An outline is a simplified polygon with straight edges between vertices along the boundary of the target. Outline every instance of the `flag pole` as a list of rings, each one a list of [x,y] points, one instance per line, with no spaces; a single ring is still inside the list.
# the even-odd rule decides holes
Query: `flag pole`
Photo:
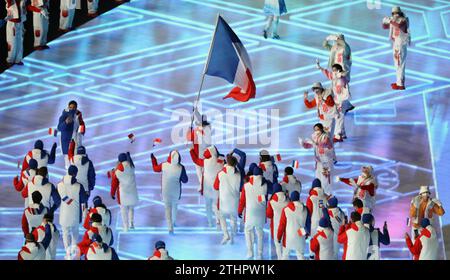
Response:
[[[201,82],[196,99],[194,102],[193,110],[192,114],[191,119],[190,131],[192,131],[193,127],[194,116],[194,112],[197,107],[200,97],[201,90],[202,90],[206,73],[209,63],[213,45],[214,45],[215,37],[218,25],[218,22],[220,14],[218,13],[216,18],[216,22],[215,27],[213,34],[213,37],[210,44],[207,60],[204,68],[202,74]]]

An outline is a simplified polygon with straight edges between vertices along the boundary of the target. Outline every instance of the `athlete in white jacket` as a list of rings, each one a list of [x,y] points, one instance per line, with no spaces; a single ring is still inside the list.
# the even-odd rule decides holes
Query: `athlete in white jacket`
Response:
[[[277,259],[280,260],[282,259],[282,244],[277,240],[278,228],[280,222],[281,216],[283,209],[289,204],[289,199],[286,192],[282,190],[282,186],[279,184],[273,184],[273,194],[269,202],[266,210],[266,214],[267,218],[271,219],[270,227],[272,240],[273,240],[276,251]]]

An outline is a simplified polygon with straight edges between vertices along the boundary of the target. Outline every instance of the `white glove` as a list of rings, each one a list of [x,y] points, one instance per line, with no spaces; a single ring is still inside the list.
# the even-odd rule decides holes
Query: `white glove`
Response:
[[[321,69],[320,63],[318,57],[316,60],[316,67],[317,69]]]
[[[299,144],[302,146],[303,146],[303,140],[300,136],[298,139]]]
[[[389,18],[391,17],[386,17],[388,16],[384,17],[382,22],[384,23],[382,24],[389,24],[391,19]]]
[[[442,207],[442,203],[437,199],[432,199],[432,201],[440,207]]]
[[[338,36],[334,34],[333,34],[331,35],[330,35],[326,37],[326,41],[336,41]]]
[[[338,176],[335,177],[335,182],[340,182],[340,177]]]

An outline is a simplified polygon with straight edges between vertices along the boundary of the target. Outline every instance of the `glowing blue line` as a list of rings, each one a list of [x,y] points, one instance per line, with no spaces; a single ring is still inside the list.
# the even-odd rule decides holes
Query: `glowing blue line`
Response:
[[[447,38],[449,38],[450,36],[448,32],[447,25],[444,23],[446,22],[444,17],[446,17],[443,15],[450,13],[450,11],[444,11],[446,12],[442,12],[440,13],[441,21],[443,24],[444,31],[446,35]]]
[[[95,80],[81,76],[71,74],[67,73],[63,73],[58,75],[47,78],[46,78],[43,80],[51,83],[56,84],[63,86],[75,87],[90,83],[95,82]],[[71,77],[75,78],[79,80],[85,80],[85,82],[80,82],[72,84],[70,84],[62,82],[55,81],[55,79],[58,79],[62,77]]]
[[[24,99],[56,91],[59,89],[56,87],[44,85],[33,82],[25,82],[19,84],[13,85],[6,87],[0,88],[0,92],[3,91],[19,88],[23,86],[23,87],[27,87],[31,85],[34,86],[39,87],[47,89],[45,90],[23,95],[23,96],[4,99],[0,100],[0,104],[2,104],[11,102],[15,102],[15,101]]]
[[[5,72],[14,74],[29,78],[31,78],[42,75],[50,73],[54,72],[53,71],[53,70],[41,67],[31,64],[27,63],[25,66],[25,68],[21,67],[13,67],[5,71]],[[25,69],[28,68],[34,68],[42,70],[44,70],[44,71],[32,74],[28,73],[23,73],[19,71],[15,71],[15,70],[20,69]]]

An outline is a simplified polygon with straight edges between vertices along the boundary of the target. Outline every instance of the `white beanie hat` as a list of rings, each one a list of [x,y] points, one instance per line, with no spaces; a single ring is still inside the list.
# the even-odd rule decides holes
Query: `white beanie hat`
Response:
[[[430,193],[429,187],[427,186],[420,186],[419,196],[420,195],[424,193],[428,193],[426,192]]]
[[[316,82],[312,85],[312,89],[316,88],[320,88],[323,89],[323,87],[321,83],[320,82]]]
[[[400,7],[398,6],[394,6],[392,9],[392,13],[401,13],[402,12]]]

